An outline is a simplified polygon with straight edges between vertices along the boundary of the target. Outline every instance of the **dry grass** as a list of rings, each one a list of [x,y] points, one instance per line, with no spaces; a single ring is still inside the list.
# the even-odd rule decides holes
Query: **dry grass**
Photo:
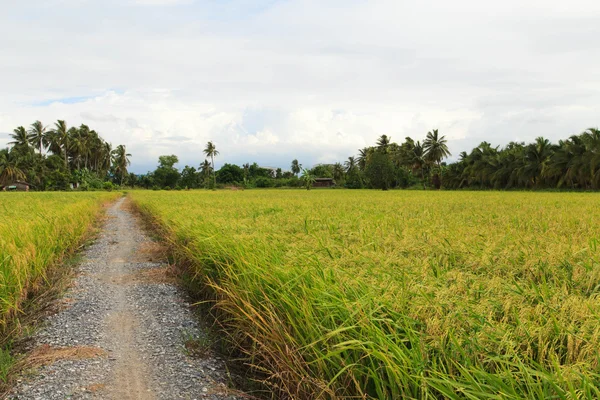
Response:
[[[142,269],[130,274],[124,274],[119,276],[101,277],[99,278],[108,283],[120,285],[149,284],[174,284],[176,281],[176,277],[171,267],[160,267],[158,268]]]
[[[22,362],[23,369],[38,368],[38,367],[50,365],[60,360],[80,360],[107,356],[106,350],[96,347],[76,346],[78,347],[53,347],[49,345],[42,345],[32,350]]]
[[[102,391],[106,388],[106,385],[104,384],[98,383],[87,386],[85,389],[87,389],[85,390],[91,393],[96,393]]]
[[[138,262],[164,262],[167,258],[167,248],[161,243],[153,241],[149,241],[141,243],[136,251],[135,258],[131,261]]]

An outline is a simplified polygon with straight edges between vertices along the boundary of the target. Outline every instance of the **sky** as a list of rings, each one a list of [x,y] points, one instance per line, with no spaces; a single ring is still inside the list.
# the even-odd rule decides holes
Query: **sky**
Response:
[[[13,129],[40,120],[51,127],[55,120],[65,119],[69,126],[87,124],[113,145],[124,144],[132,155],[131,171],[141,174],[156,167],[159,154],[176,154],[183,165],[197,166],[205,159],[202,150],[210,139],[220,152],[215,164],[252,162],[287,169],[295,157],[305,166],[343,161],[384,134],[401,143],[407,135],[421,141],[432,128],[446,136],[453,158],[485,141],[501,146],[513,140],[530,141],[541,135],[555,141],[600,125],[600,0],[509,0],[497,1],[465,0],[443,1],[421,0],[0,0],[0,148],[5,146]]]

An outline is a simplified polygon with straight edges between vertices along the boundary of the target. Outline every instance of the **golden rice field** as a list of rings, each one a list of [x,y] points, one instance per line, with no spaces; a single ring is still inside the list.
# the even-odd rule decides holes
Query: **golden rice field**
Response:
[[[46,268],[59,260],[69,251],[80,242],[95,220],[103,202],[116,198],[119,194],[93,192],[95,193],[0,193],[0,332],[6,333],[6,325],[9,320],[18,315],[22,303],[31,291],[44,284]]]
[[[600,398],[600,197],[595,194],[388,191],[271,190],[267,191],[167,192],[134,191],[130,195],[142,211],[155,217],[178,254],[186,258],[205,297],[214,302],[214,312],[232,344],[245,353],[249,363],[253,364],[280,396],[308,399],[363,398],[481,399]]]

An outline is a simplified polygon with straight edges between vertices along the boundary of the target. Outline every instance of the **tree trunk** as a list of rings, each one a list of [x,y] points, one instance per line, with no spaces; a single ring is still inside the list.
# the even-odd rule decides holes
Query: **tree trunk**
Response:
[[[216,189],[216,173],[214,165],[214,156],[215,155],[211,154],[211,160],[213,172],[213,189]]]

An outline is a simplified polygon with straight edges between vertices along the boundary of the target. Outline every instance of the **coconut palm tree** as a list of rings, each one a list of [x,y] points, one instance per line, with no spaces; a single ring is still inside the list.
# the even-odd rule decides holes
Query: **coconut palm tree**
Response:
[[[27,177],[24,172],[20,167],[19,158],[15,154],[11,153],[8,149],[3,149],[5,150],[0,150],[0,184],[4,185],[18,180],[23,180]]]
[[[384,153],[387,152],[389,146],[391,142],[391,138],[384,134],[379,137],[377,141],[377,148]]]
[[[93,137],[92,136],[91,131],[87,125],[83,124],[78,128],[78,137],[80,142],[79,153],[82,162],[84,167],[88,169],[88,162],[90,157],[91,151],[92,141]]]
[[[587,175],[591,185],[594,189],[600,188],[600,130],[596,128],[590,128],[584,132],[581,136],[582,141],[585,145],[586,151],[582,161],[583,165],[586,166],[582,168],[582,175]]]
[[[362,149],[359,149],[359,154],[356,160],[358,166],[361,171],[364,171],[370,155],[373,151],[373,147],[366,147]]]
[[[206,158],[205,160],[200,166],[202,182],[203,185],[207,187],[208,186],[208,182],[210,178],[212,172],[212,168],[210,163]]]
[[[104,142],[101,147],[99,159],[99,170],[101,175],[106,175],[113,163],[113,158],[114,152],[113,154],[112,144],[108,142]]]
[[[206,147],[203,151],[206,156],[211,158],[211,164],[213,172],[213,184],[216,188],[216,174],[214,170],[214,157],[218,155],[220,153],[216,150],[216,146],[215,146],[212,141],[209,141],[206,146]]]
[[[355,157],[351,156],[344,162],[345,170],[345,172],[349,174],[353,172],[357,165]]]
[[[120,185],[122,185],[124,176],[128,174],[127,168],[131,163],[129,157],[131,157],[131,154],[127,153],[125,145],[118,145],[112,153],[113,155],[113,159],[115,175],[119,176],[120,180]]]
[[[551,158],[554,153],[555,147],[549,140],[542,137],[538,137],[535,142],[528,145],[525,149],[525,165],[521,172],[523,177],[535,187],[537,188],[546,172]]]
[[[334,164],[332,169],[333,175],[334,180],[339,183],[344,179],[344,175],[345,171],[343,165],[338,162]]]
[[[12,134],[9,136],[14,140],[8,143],[8,144],[13,146],[17,148],[25,150],[29,148],[29,144],[30,144],[27,132],[23,126],[14,129]]]
[[[423,188],[424,189],[426,188],[425,181],[425,170],[427,165],[427,161],[425,157],[425,152],[423,147],[419,141],[415,142],[411,152],[409,155],[408,163],[414,175],[418,171],[420,171],[422,180]]]
[[[450,156],[451,154],[448,149],[447,145],[447,141],[444,135],[440,137],[437,128],[432,131],[428,132],[425,140],[423,143],[423,147],[427,160],[440,166],[441,160]]]
[[[71,157],[72,162],[76,167],[77,170],[79,170],[81,166],[82,161],[84,161],[84,154],[86,150],[85,148],[86,146],[85,139],[81,136],[81,132],[76,127],[72,127],[68,130],[69,140],[69,146],[68,150]]]
[[[41,157],[46,134],[46,127],[38,120],[31,125],[28,131],[28,136],[29,142],[32,146],[37,148]]]
[[[55,128],[53,129],[52,140],[54,141],[53,145],[55,146],[58,145],[62,154],[64,158],[65,167],[69,170],[68,158],[69,144],[69,134],[66,122],[63,120],[58,120],[55,124]]]
[[[293,174],[297,176],[300,173],[302,166],[298,161],[297,159],[294,159],[291,164],[291,170]]]

